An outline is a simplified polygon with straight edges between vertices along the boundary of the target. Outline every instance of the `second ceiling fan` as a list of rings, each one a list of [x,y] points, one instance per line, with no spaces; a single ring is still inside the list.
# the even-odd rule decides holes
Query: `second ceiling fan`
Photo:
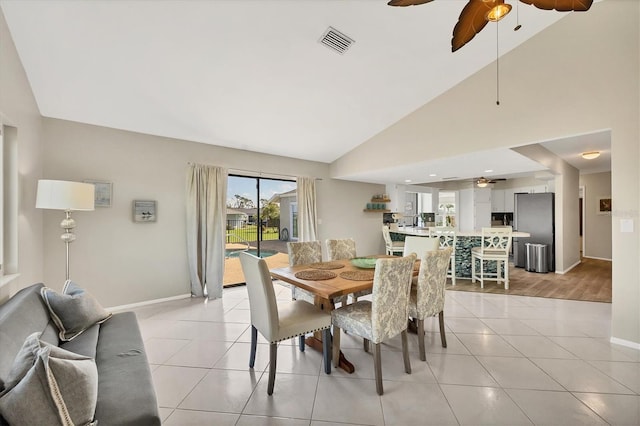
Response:
[[[503,0],[469,0],[462,11],[456,24],[453,31],[452,42],[452,52],[456,51],[462,47],[484,28],[489,21],[497,22],[509,13],[512,6]],[[555,10],[564,12],[573,11],[585,11],[589,10],[594,0],[518,0],[524,3],[545,10]],[[429,3],[434,0],[390,0],[387,5],[394,6],[406,6],[419,5]]]

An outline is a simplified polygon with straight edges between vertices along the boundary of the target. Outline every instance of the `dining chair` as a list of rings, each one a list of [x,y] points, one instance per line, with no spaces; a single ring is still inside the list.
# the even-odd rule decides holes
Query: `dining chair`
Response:
[[[440,242],[439,238],[424,237],[416,236],[407,236],[405,240],[403,256],[407,256],[411,253],[416,253],[417,258],[422,258],[423,254],[428,251],[439,250]]]
[[[383,392],[380,343],[401,333],[405,372],[411,374],[411,369],[407,343],[408,307],[413,267],[416,258],[415,253],[405,257],[383,258],[377,260],[374,273],[373,288],[371,300],[361,300],[349,305],[343,306],[331,312],[333,327],[333,350],[334,362],[337,366],[340,349],[340,334],[342,330],[354,335],[358,335],[363,338],[364,350],[368,353],[370,341],[374,344],[373,358],[377,393],[382,396]]]
[[[287,242],[287,247],[290,267],[303,264],[309,264],[322,262],[322,249],[320,241],[311,241],[307,242]],[[303,300],[313,304],[315,303],[315,298],[313,294],[303,289],[292,285],[292,298],[295,300]]]
[[[382,228],[382,232],[385,243],[386,250],[386,254],[389,255],[402,254],[404,250],[404,242],[400,241],[392,241],[390,234],[389,226],[383,225]]]
[[[436,237],[440,238],[440,248],[452,247],[450,265],[447,272],[447,277],[450,278],[452,285],[456,286],[456,254],[457,236],[455,228],[442,226],[443,227],[434,227],[429,229],[429,233],[431,237]]]
[[[356,249],[355,240],[350,238],[346,239],[327,239],[326,244],[329,261],[351,259],[356,257]],[[363,290],[351,294],[353,302],[356,302],[359,297],[365,296],[371,294],[371,289]],[[340,299],[341,304],[346,304],[348,300],[346,295],[345,296]]]
[[[434,251],[428,251],[423,254],[421,258],[419,273],[416,285],[412,286],[409,303],[409,316],[417,321],[417,329],[420,357],[421,361],[426,361],[425,346],[424,338],[425,334],[424,327],[424,321],[426,318],[438,315],[442,347],[447,347],[444,325],[444,313],[445,289],[447,278],[447,272],[450,260],[452,248],[448,247],[443,249],[438,249]]]
[[[512,241],[512,229],[509,225],[505,227],[482,228],[481,233],[481,245],[478,247],[473,247],[471,251],[472,259],[472,282],[475,283],[479,279],[482,289],[484,286],[484,280],[489,279],[504,283],[505,290],[509,288],[509,253]],[[490,271],[486,271],[485,262],[495,262],[495,272]],[[479,261],[479,271],[476,265],[476,261]]]
[[[277,303],[271,277],[265,260],[248,253],[242,251],[240,258],[242,269],[245,276],[249,298],[251,321],[251,346],[249,364],[250,368],[254,368],[257,345],[257,335],[258,331],[270,344],[270,356],[268,386],[267,391],[268,395],[272,395],[275,381],[278,342],[322,330],[323,336],[323,353],[325,374],[331,374],[331,315],[312,304],[301,300],[295,300]]]

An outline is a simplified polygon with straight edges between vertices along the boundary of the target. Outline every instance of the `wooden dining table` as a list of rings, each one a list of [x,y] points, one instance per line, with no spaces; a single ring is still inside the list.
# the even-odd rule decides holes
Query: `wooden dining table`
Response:
[[[314,295],[315,305],[324,310],[330,311],[336,309],[333,300],[363,290],[372,289],[374,269],[362,269],[353,265],[350,260],[335,260],[337,261],[321,262],[313,264],[291,266],[271,269],[270,272],[272,277],[308,291]],[[307,345],[317,350],[322,350],[321,334],[306,338]],[[354,365],[348,361],[342,352],[340,352],[339,367],[350,373],[356,370]],[[322,277],[314,280],[313,275],[319,276],[328,271],[336,275],[331,278]],[[385,255],[369,256],[383,258],[393,256]],[[418,273],[417,266],[414,266],[414,275]]]

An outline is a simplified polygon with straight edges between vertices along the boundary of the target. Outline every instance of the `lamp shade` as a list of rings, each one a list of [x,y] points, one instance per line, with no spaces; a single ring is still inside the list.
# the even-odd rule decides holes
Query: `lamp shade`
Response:
[[[95,188],[93,184],[55,180],[39,180],[37,190],[36,208],[75,211],[87,211],[94,210],[94,192]]]

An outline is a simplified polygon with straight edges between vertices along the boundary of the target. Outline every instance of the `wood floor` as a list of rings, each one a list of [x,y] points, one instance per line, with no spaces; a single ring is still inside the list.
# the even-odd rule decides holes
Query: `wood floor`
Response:
[[[467,279],[458,279],[455,286],[447,284],[447,290],[478,292],[528,296],[611,303],[612,293],[612,280],[611,261],[583,258],[581,263],[566,274],[560,274],[552,273],[540,274],[526,271],[522,268],[517,268],[510,264],[509,290],[505,290],[502,284],[498,285],[493,281],[486,281],[483,290],[478,282],[474,283]]]

